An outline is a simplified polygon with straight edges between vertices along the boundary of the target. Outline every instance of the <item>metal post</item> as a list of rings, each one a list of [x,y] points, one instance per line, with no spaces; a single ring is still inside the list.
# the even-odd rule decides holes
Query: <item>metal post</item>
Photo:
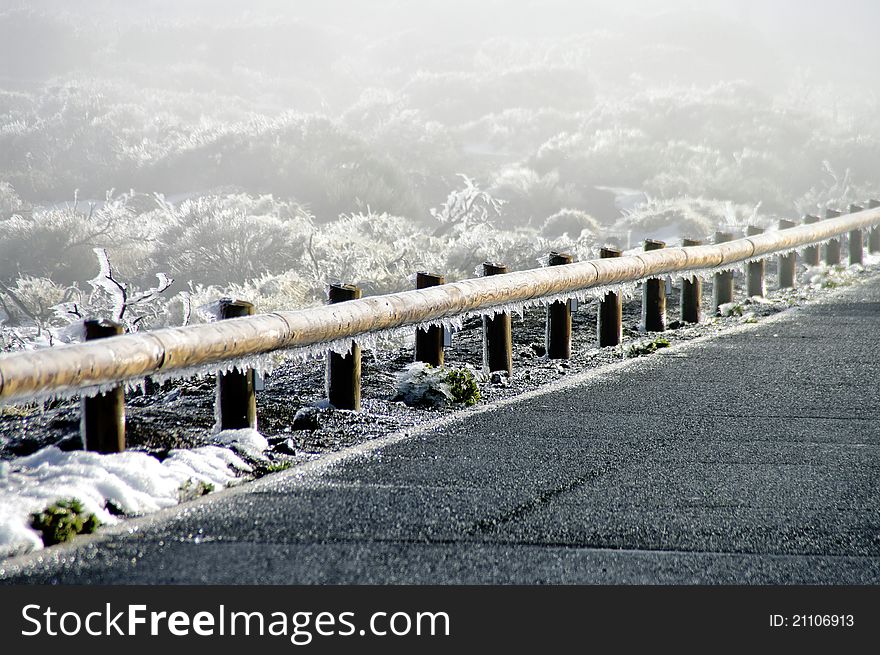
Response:
[[[608,292],[599,303],[597,322],[598,341],[600,347],[618,346],[622,340],[622,302],[619,294]],[[600,251],[600,258],[612,258],[621,256],[621,251],[613,248],[603,247]]]
[[[839,237],[827,241],[824,247],[825,255],[825,262],[827,266],[839,265],[841,261],[841,242]],[[835,218],[841,216],[841,212],[833,209],[826,209],[825,216],[826,219]]]
[[[549,359],[569,359],[571,355],[571,344],[572,322],[570,302],[557,301],[550,304],[547,309],[545,340],[546,351]],[[571,264],[573,260],[572,255],[566,253],[550,252],[548,263],[551,266]]]
[[[511,319],[508,313],[500,313],[491,318],[487,316],[483,316],[483,359],[484,367],[488,372],[503,371],[512,376],[512,352]],[[483,276],[489,276],[508,273],[507,265],[498,263],[484,262],[483,267]]]
[[[818,246],[808,246],[802,250],[802,254],[801,254],[803,261],[806,266],[818,266],[820,262],[820,252]],[[818,216],[812,215],[806,215],[803,220],[804,224],[806,225],[815,223],[821,220]]]
[[[350,352],[343,354],[332,352],[328,353],[326,375],[326,390],[329,402],[334,408],[339,409],[359,411],[360,407],[361,387],[361,356],[360,347],[352,339]],[[361,298],[361,289],[354,285],[344,284],[332,284],[329,289],[328,298],[330,304],[338,303]]]
[[[863,264],[863,235],[860,229],[850,230],[848,234],[849,254],[849,264]],[[849,207],[849,213],[857,213],[863,211],[863,207],[852,203]]]
[[[764,297],[765,293],[765,285],[764,281],[765,275],[765,262],[762,258],[760,261],[747,262],[747,297]],[[764,229],[750,225],[746,227],[746,236],[755,236],[763,233]]]
[[[652,278],[643,281],[642,322],[642,326],[645,331],[654,332],[664,331],[666,327],[666,309],[665,280]],[[644,241],[644,251],[650,251],[665,248],[665,242],[649,239]]]
[[[691,277],[681,279],[681,290],[680,321],[683,323],[699,323],[701,320],[701,309],[702,281],[695,275]],[[682,247],[701,246],[703,241],[686,238],[682,240]]]
[[[415,339],[415,361],[424,362],[436,367],[442,366],[444,362],[444,335],[442,326],[435,325],[425,329],[417,329]],[[422,272],[418,272],[416,276],[416,289],[422,289],[445,284],[445,279],[443,275]]]
[[[868,246],[869,253],[880,253],[880,225],[873,225],[869,231]],[[873,209],[874,208],[880,207],[880,200],[872,199],[867,202],[869,208]]]
[[[777,264],[778,278],[778,285],[780,289],[785,288],[793,288],[796,284],[796,270],[797,252],[790,252],[790,253],[778,256]],[[783,219],[778,220],[778,229],[783,230],[795,227],[796,223]]]
[[[125,451],[125,421],[124,386],[119,385],[110,390],[92,397],[83,397],[81,404],[81,435],[85,450],[100,453],[120,453]],[[88,341],[121,335],[123,331],[122,325],[108,320],[85,320],[84,325],[84,340]]]
[[[243,371],[235,369],[224,373],[218,373],[216,379],[216,395],[215,399],[217,422],[214,429],[218,431],[250,428],[255,429],[257,424],[256,409],[254,369]],[[223,299],[219,302],[218,321],[254,315],[254,306],[250,302],[227,299]]]
[[[713,310],[716,315],[720,313],[719,309],[720,305],[732,302],[734,295],[734,285],[733,272],[729,270],[717,272],[713,277]],[[719,244],[733,240],[733,233],[715,232],[713,240],[715,244]]]

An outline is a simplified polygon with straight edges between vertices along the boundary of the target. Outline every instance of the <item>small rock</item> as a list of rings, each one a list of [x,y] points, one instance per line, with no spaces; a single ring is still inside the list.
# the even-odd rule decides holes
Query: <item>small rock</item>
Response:
[[[288,439],[281,440],[273,446],[273,451],[280,454],[291,455],[296,455],[297,453],[294,443],[292,439],[288,438]]]
[[[293,430],[315,430],[320,428],[319,411],[316,407],[303,407],[296,412],[291,426]]]
[[[80,434],[71,434],[59,440],[55,445],[57,447],[64,452],[69,452],[81,450],[84,450],[84,445],[83,440]]]
[[[497,386],[508,387],[510,386],[510,380],[508,374],[504,371],[497,371],[491,373],[490,378],[490,383]]]
[[[565,370],[567,369],[560,364],[555,365],[556,372],[560,375],[565,375],[567,371]]]
[[[683,327],[683,323],[678,320],[676,320],[671,322],[667,325],[667,329],[674,330],[678,329],[682,327]]]
[[[546,355],[546,348],[544,344],[536,343],[538,342],[534,342],[530,344],[531,349],[538,357]]]
[[[180,398],[183,394],[183,389],[179,387],[173,390],[167,394],[163,397],[163,402],[172,402]]]

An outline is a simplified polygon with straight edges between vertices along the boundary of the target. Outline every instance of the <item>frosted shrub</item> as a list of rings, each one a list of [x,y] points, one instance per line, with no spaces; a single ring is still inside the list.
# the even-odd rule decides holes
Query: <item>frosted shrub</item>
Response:
[[[9,283],[22,275],[51,278],[55,283],[65,285],[84,280],[92,273],[94,259],[91,251],[96,247],[109,247],[116,257],[132,248],[139,250],[152,235],[144,229],[148,222],[137,219],[136,213],[128,206],[130,196],[114,197],[111,190],[100,208],[93,204],[84,205],[78,202],[77,195],[65,208],[36,209],[30,214],[16,214],[5,220],[0,220],[0,280]],[[126,273],[134,269],[142,269],[143,259],[125,267]]]
[[[652,199],[626,212],[613,228],[622,236],[629,235],[635,241],[656,236],[673,241],[684,237],[704,239],[721,227],[732,229],[748,224],[767,224],[767,219],[758,214],[759,206],[734,205],[734,203],[689,197],[681,197],[670,199]],[[634,242],[631,246],[639,245]]]
[[[11,185],[5,182],[0,182],[0,218],[6,218],[10,215],[21,209],[22,203],[16,192]]]
[[[450,368],[442,367],[436,368],[421,361],[409,365],[397,378],[397,393],[395,398],[408,405],[423,406],[440,406],[452,403],[460,403],[469,406],[476,403],[480,396],[475,376],[470,368]]]
[[[816,214],[823,218],[825,208],[832,208],[846,210],[850,203],[862,202],[864,198],[877,196],[878,187],[874,186],[860,185],[853,181],[850,169],[846,169],[843,173],[836,171],[828,161],[824,161],[822,165],[823,176],[819,184],[814,186],[794,203],[800,214]]]
[[[319,297],[315,294],[315,290],[309,281],[296,271],[288,271],[277,275],[267,274],[239,285],[231,285],[223,291],[214,289],[210,294],[202,290],[201,295],[205,302],[209,302],[209,296],[214,300],[221,297],[229,296],[255,302],[258,313],[299,309],[309,306],[319,304]]]
[[[38,326],[45,326],[55,314],[54,307],[78,295],[79,290],[74,287],[65,287],[57,284],[48,278],[42,277],[23,276],[17,280],[14,286],[8,288],[0,283],[0,305],[5,313],[8,322],[17,324],[28,319]]]
[[[514,165],[501,170],[492,181],[491,193],[505,202],[505,208],[500,220],[505,226],[532,225],[540,224],[541,218],[564,207],[577,204],[581,198],[574,183],[561,181],[559,171],[552,171],[542,174],[526,166]]]
[[[598,235],[603,229],[596,219],[585,212],[573,209],[562,209],[546,219],[541,228],[541,235],[546,238],[556,238],[566,236],[572,239],[578,239],[585,231],[589,235]]]
[[[442,225],[437,234],[445,233],[453,229],[466,230],[479,225],[491,225],[501,214],[503,202],[480,188],[476,181],[466,175],[458,174],[464,183],[462,188],[451,191],[446,200],[439,208],[432,208],[429,213]]]
[[[287,204],[273,202],[271,197],[253,197],[240,194],[228,196],[209,196],[185,201],[177,208],[166,208],[165,226],[159,238],[164,245],[155,258],[160,266],[197,283],[217,284],[222,285],[301,267],[308,235],[312,229],[310,218]]]
[[[411,220],[403,217],[368,211],[340,216],[338,220],[319,227],[307,244],[308,259],[311,276],[316,288],[322,290],[328,282],[341,282],[359,284],[368,294],[402,290],[409,286],[408,277],[417,270],[432,269],[440,262],[436,254],[445,249],[437,237],[432,237]]]
[[[161,273],[156,273],[157,285],[143,290],[131,284],[120,281],[115,274],[105,249],[95,248],[99,269],[98,274],[88,282],[93,291],[87,295],[80,291],[76,299],[63,302],[53,307],[56,318],[61,322],[75,323],[85,319],[108,319],[122,324],[127,332],[133,332],[142,327],[156,327],[161,326],[167,300],[164,295],[173,283],[172,279]]]

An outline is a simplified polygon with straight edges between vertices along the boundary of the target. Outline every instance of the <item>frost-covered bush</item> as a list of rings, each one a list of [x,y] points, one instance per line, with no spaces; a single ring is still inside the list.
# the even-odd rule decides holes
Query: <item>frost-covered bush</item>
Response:
[[[658,350],[669,347],[671,343],[666,337],[658,337],[649,341],[641,341],[634,344],[630,345],[627,351],[627,356],[631,358],[655,354]]]
[[[625,211],[623,216],[615,225],[613,229],[617,234],[627,238],[633,247],[637,246],[638,242],[646,238],[656,238],[665,239],[671,244],[682,238],[705,239],[717,230],[722,229],[734,230],[748,224],[766,225],[769,219],[758,214],[759,206],[736,205],[731,202],[722,202],[701,198],[680,197],[671,199],[651,199],[631,210]]]
[[[595,218],[583,211],[572,209],[563,209],[546,218],[541,228],[541,236],[551,239],[562,237],[567,237],[573,240],[578,239],[584,232],[591,237],[602,233],[602,227]]]
[[[397,378],[397,389],[396,398],[408,405],[425,406],[439,406],[451,403],[459,403],[470,406],[476,403],[480,397],[475,375],[469,367],[458,368],[452,367],[434,367],[421,361],[409,365]]]
[[[23,204],[21,200],[10,183],[0,181],[0,218],[4,219],[10,217],[22,208]]]
[[[409,218],[369,211],[339,216],[338,220],[318,227],[308,242],[306,271],[310,276],[316,290],[323,290],[330,281],[356,284],[371,294],[402,290],[410,287],[409,277],[418,270],[433,269],[443,248],[443,241],[432,236]]]
[[[184,201],[177,207],[167,206],[143,218],[162,226],[158,238],[160,244],[154,256],[158,265],[178,277],[204,284],[225,285],[301,267],[307,241],[313,229],[311,218],[289,203],[277,202],[270,196],[255,197],[242,194],[224,196],[207,196]]]
[[[539,225],[543,217],[557,212],[566,207],[578,205],[581,199],[576,183],[561,181],[559,172],[554,170],[542,174],[527,166],[515,165],[503,169],[494,175],[490,192],[506,204],[499,223],[508,228],[527,225]]]
[[[199,287],[195,297],[190,295],[190,302],[197,307],[227,296],[243,299],[255,303],[257,311],[261,313],[298,309],[318,304],[323,296],[325,290],[317,288],[309,277],[304,277],[302,273],[293,270],[274,275],[267,274],[240,284],[229,285],[223,288],[213,287],[209,288]]]
[[[526,67],[476,72],[417,72],[402,91],[410,104],[433,119],[454,124],[478,119],[488,114],[498,113],[511,108],[539,109],[548,106],[575,111],[587,110],[593,104],[594,92],[589,75],[583,68],[568,68],[545,66]]]
[[[22,212],[0,221],[0,280],[8,285],[21,275],[50,278],[56,284],[66,285],[85,281],[91,274],[94,264],[93,249],[97,247],[107,248],[123,275],[135,277],[151,266],[148,262],[156,236],[153,223],[145,218],[142,211],[135,208],[137,203],[151,203],[150,198],[130,193],[116,196],[111,190],[100,203],[80,202],[76,193],[72,202],[56,207],[36,208],[31,212]]]
[[[155,328],[176,322],[168,321],[168,301],[165,294],[174,281],[161,273],[156,275],[157,285],[146,289],[121,281],[114,272],[105,249],[95,248],[99,273],[88,282],[92,292],[87,292],[74,285],[63,287],[46,278],[21,277],[12,288],[0,283],[0,308],[3,314],[0,329],[0,349],[5,350],[38,348],[81,338],[81,321],[88,319],[105,319],[121,323],[126,331],[132,332],[142,328]]]
[[[23,276],[16,281],[14,286],[7,287],[0,283],[0,304],[6,316],[6,323],[13,325],[17,325],[29,319],[37,326],[46,326],[55,315],[55,307],[60,304],[79,296],[79,290],[75,287],[65,287],[57,284],[48,278],[42,277]]]
[[[164,294],[172,285],[174,281],[163,273],[156,273],[157,285],[140,290],[131,284],[123,282],[115,274],[106,250],[96,247],[95,252],[99,270],[97,275],[88,281],[93,291],[89,294],[80,294],[79,300],[65,302],[55,308],[57,317],[68,319],[72,322],[85,319],[106,319],[122,324],[127,332],[137,331],[141,327],[159,327],[166,300]]]
[[[474,179],[464,174],[458,174],[463,182],[463,186],[450,191],[445,202],[438,208],[432,208],[430,212],[431,216],[442,225],[437,233],[445,234],[453,230],[467,230],[475,226],[486,225],[493,225],[495,220],[501,216],[503,202],[488,192],[482,189]]]
[[[823,175],[820,181],[794,202],[799,214],[812,214],[824,217],[824,209],[831,208],[846,211],[851,203],[863,203],[866,198],[877,196],[880,189],[880,183],[868,184],[857,184],[852,179],[851,169],[847,168],[842,174],[836,171],[827,160],[823,165]]]

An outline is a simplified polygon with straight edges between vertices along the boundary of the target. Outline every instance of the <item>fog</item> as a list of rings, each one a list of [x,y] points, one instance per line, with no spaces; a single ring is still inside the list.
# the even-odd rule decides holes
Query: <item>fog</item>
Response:
[[[590,259],[604,243],[627,247],[642,238],[704,238],[721,225],[765,224],[880,195],[875,171],[880,171],[878,38],[880,8],[873,2],[569,1],[254,0],[41,1],[0,1],[0,319],[16,332],[1,345],[16,348],[25,329],[53,338],[73,319],[112,311],[112,301],[90,282],[99,268],[94,248],[104,249],[116,275],[134,290],[155,288],[158,272],[175,282],[128,312],[130,329],[196,320],[191,308],[225,293],[250,298],[263,310],[321,303],[327,281],[358,282],[371,294],[406,287],[413,271],[431,268],[459,280],[484,259],[504,260],[512,268],[531,268],[540,253],[556,247]]]

